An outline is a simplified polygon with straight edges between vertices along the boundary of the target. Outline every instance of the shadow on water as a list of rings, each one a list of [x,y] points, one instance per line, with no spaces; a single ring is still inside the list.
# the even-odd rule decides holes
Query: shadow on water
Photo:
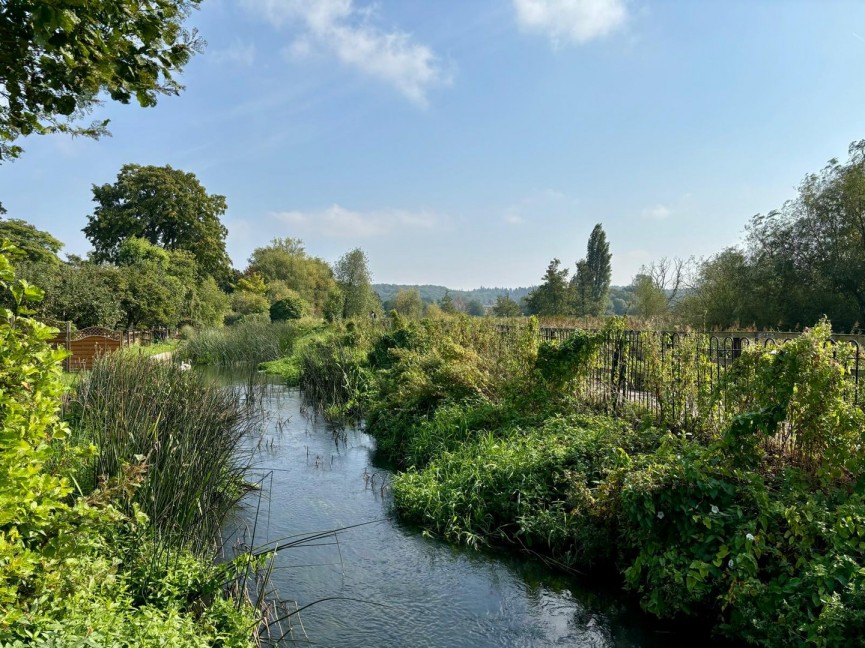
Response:
[[[467,551],[424,536],[419,530],[400,524],[392,515],[389,489],[390,469],[375,460],[375,442],[359,428],[337,428],[314,416],[299,392],[245,372],[213,372],[214,379],[251,393],[268,418],[260,437],[248,442],[257,455],[250,481],[259,480],[263,488],[246,496],[234,519],[227,522],[228,540],[257,547],[292,545],[278,551],[270,578],[281,598],[294,600],[282,607],[283,613],[301,609],[302,613],[291,616],[291,640],[285,645],[445,647],[452,648],[571,646],[626,648],[710,644],[705,635],[670,633],[653,623],[620,592],[619,583],[590,582],[551,571],[541,563],[504,553]],[[320,532],[344,528],[335,534]]]

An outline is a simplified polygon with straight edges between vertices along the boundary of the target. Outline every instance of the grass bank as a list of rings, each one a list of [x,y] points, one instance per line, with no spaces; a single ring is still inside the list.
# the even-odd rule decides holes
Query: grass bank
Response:
[[[366,328],[362,323],[334,327],[326,338],[297,351],[301,385],[309,385],[329,416],[363,417],[381,452],[403,469],[394,480],[394,503],[400,515],[451,541],[475,546],[499,545],[532,552],[565,569],[618,574],[623,587],[652,615],[670,619],[709,619],[718,635],[756,645],[854,645],[865,633],[865,483],[865,414],[851,401],[843,349],[831,346],[827,323],[776,349],[746,349],[710,392],[698,378],[700,365],[685,345],[675,363],[651,365],[645,382],[664,404],[659,417],[619,402],[611,412],[598,412],[590,395],[599,355],[624,324],[612,320],[602,333],[582,331],[561,342],[538,342],[536,323],[530,321],[503,334],[492,322],[463,318],[408,323],[395,318],[390,329]],[[648,360],[670,350],[646,348]]]

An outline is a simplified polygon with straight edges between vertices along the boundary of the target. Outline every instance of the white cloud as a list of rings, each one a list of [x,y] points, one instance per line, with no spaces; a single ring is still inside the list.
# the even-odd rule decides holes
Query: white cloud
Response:
[[[285,49],[287,55],[293,57],[306,56],[315,49],[329,53],[345,64],[369,76],[377,78],[392,85],[410,100],[422,106],[426,105],[428,91],[435,86],[450,85],[451,77],[431,48],[416,41],[411,34],[397,30],[383,30],[373,24],[374,12],[372,7],[356,7],[353,0],[244,0],[245,6],[279,28],[286,24],[300,23],[305,30]]]
[[[663,204],[658,204],[652,207],[642,210],[642,218],[650,220],[666,220],[672,214],[672,210]]]
[[[214,62],[222,64],[224,63],[235,64],[247,67],[252,66],[255,61],[256,51],[254,43],[243,43],[239,41],[235,41],[228,47],[224,49],[220,49],[210,50],[206,52]]]
[[[556,45],[569,41],[580,44],[605,36],[624,24],[628,14],[624,0],[513,0],[518,23],[523,29],[544,34]]]
[[[273,213],[271,217],[305,232],[310,232],[333,238],[369,238],[388,234],[397,230],[412,229],[430,230],[441,222],[441,217],[434,213],[426,211],[388,210],[361,212],[349,210],[337,204],[318,211],[286,211]]]

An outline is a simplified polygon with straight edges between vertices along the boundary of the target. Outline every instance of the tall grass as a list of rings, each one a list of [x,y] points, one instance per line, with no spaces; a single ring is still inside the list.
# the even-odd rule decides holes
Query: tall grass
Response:
[[[270,323],[251,321],[219,329],[205,329],[192,333],[190,337],[182,343],[177,353],[178,357],[200,365],[219,365],[226,366],[242,364],[251,364],[256,365],[262,362],[271,361],[289,354],[296,339],[319,324],[315,322],[286,322]]]
[[[149,517],[160,547],[185,547],[201,555],[213,548],[219,537],[220,523],[242,494],[243,476],[249,460],[239,449],[241,440],[256,429],[258,419],[239,394],[230,389],[213,386],[195,372],[184,372],[175,365],[122,354],[113,354],[99,358],[90,374],[78,384],[72,411],[77,432],[97,446],[97,455],[90,466],[93,483],[130,473],[128,466],[138,466],[141,482],[131,498]]]

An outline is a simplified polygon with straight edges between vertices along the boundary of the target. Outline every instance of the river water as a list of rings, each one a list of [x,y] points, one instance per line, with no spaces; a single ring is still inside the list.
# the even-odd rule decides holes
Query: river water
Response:
[[[337,647],[408,647],[451,648],[571,646],[590,647],[656,647],[679,643],[676,637],[653,631],[632,604],[620,603],[621,592],[560,575],[526,558],[458,549],[400,524],[390,512],[389,471],[376,465],[374,440],[359,429],[335,429],[323,420],[309,415],[298,391],[270,384],[259,399],[267,415],[261,438],[250,441],[255,452],[253,478],[262,480],[263,491],[246,496],[237,518],[227,525],[248,543],[258,546],[292,536],[352,527],[278,552],[271,581],[281,597],[304,609],[292,618],[293,643]]]

